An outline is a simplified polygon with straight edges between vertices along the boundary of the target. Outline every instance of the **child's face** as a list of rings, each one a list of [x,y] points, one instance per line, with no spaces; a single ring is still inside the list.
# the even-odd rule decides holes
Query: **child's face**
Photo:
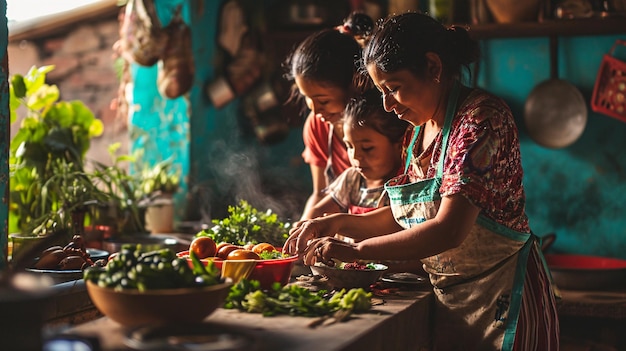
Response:
[[[349,124],[344,124],[344,141],[346,145],[351,164],[355,167],[368,182],[368,185],[376,186],[381,185],[387,180],[396,175],[401,162],[401,143],[391,143],[388,138],[370,127],[354,127]]]
[[[312,110],[316,118],[319,118],[328,123],[335,124],[341,121],[343,116],[343,112],[348,99],[348,93],[337,87],[315,81],[297,76],[295,82],[300,92],[305,98],[307,106]]]

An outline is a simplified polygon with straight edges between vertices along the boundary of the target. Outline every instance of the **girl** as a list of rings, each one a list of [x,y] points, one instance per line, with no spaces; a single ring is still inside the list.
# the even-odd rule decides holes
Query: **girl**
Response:
[[[343,124],[344,140],[350,161],[352,166],[344,171],[325,191],[327,195],[319,203],[315,205],[310,213],[311,218],[322,216],[329,213],[346,212],[355,214],[368,212],[382,206],[388,205],[388,199],[383,195],[384,185],[386,181],[399,174],[401,163],[402,138],[408,128],[408,123],[399,119],[391,112],[387,112],[382,108],[381,97],[377,90],[373,89],[365,94],[350,101],[345,110]]]
[[[347,22],[339,28],[322,30],[307,37],[293,52],[287,60],[286,65],[289,70],[285,77],[294,83],[297,90],[293,91],[299,97],[303,97],[310,113],[305,122],[303,130],[303,137],[305,148],[302,154],[304,161],[310,165],[313,188],[302,214],[302,218],[311,218],[312,209],[325,195],[323,191],[337,176],[351,165],[343,141],[343,123],[342,118],[345,107],[350,98],[360,95],[366,89],[373,87],[369,78],[364,79],[358,71],[359,67],[358,62],[362,49],[355,37],[370,34],[366,22],[357,19]]]

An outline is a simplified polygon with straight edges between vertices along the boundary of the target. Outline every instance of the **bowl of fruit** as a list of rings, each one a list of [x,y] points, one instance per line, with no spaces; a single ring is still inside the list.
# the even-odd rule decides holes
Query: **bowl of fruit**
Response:
[[[192,267],[188,265],[186,260],[177,256],[170,248],[152,251],[141,251],[141,246],[128,244],[122,247],[118,254],[112,257],[104,267],[91,266],[84,271],[84,278],[89,296],[98,310],[106,316],[124,326],[135,326],[150,323],[201,322],[223,304],[232,285],[232,281],[221,277],[219,269],[211,264],[204,265],[199,263]]]
[[[187,259],[189,265],[194,264],[189,256],[192,250],[204,265],[209,264],[209,262],[218,269],[222,270],[225,262],[234,261],[241,261],[254,262],[254,266],[246,277],[248,280],[258,280],[263,289],[269,289],[276,282],[282,286],[288,283],[293,269],[298,257],[283,254],[281,248],[277,248],[271,244],[267,243],[260,243],[245,245],[239,245],[228,243],[221,243],[217,244],[213,239],[207,236],[200,236],[193,239],[188,250],[180,252],[176,255]]]

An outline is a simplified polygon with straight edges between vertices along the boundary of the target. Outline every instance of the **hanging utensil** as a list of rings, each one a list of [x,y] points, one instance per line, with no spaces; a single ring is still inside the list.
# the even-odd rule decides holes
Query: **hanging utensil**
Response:
[[[115,46],[126,59],[130,62],[135,62],[140,65],[145,66],[152,66],[157,63],[164,51],[167,44],[168,38],[167,34],[158,19],[154,2],[153,0],[129,0],[126,6],[120,30],[120,40]]]
[[[562,148],[570,145],[580,137],[586,125],[587,117],[587,106],[582,94],[573,84],[558,78],[558,59],[557,40],[556,36],[550,36],[551,79],[542,82],[533,89],[526,100],[524,114],[525,124],[532,139],[542,146],[550,148]]]
[[[183,21],[181,13],[182,9],[179,5],[171,22],[166,28],[168,35],[168,43],[161,56],[158,66],[157,86],[160,94],[165,98],[172,99],[182,96],[190,90],[193,84],[194,74],[195,70],[193,56],[191,38],[191,28]]]

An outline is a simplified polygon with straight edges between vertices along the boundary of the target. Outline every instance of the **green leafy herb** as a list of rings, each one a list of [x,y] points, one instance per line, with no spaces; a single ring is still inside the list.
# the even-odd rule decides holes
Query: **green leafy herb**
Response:
[[[286,254],[283,253],[275,250],[270,252],[267,251],[261,252],[259,255],[262,260],[275,259],[279,259],[287,257],[290,255]]]
[[[262,290],[258,281],[244,279],[232,287],[224,305],[228,309],[238,309],[242,311],[253,313],[260,313],[266,316],[284,314],[296,316],[316,317],[329,315],[343,310],[344,318],[351,313],[359,313],[368,311],[371,307],[371,300],[372,294],[361,288],[356,288],[348,290],[344,289],[332,293],[322,290],[317,292],[295,285],[287,285],[282,287],[277,282],[268,290]]]
[[[253,207],[246,200],[241,200],[237,206],[229,206],[228,210],[229,214],[227,218],[211,221],[215,225],[211,228],[200,231],[196,236],[210,236],[216,243],[225,242],[240,245],[244,245],[250,243],[254,244],[265,242],[277,246],[281,246],[288,237],[288,233],[290,224],[280,221],[277,215],[270,210],[262,212]]]

